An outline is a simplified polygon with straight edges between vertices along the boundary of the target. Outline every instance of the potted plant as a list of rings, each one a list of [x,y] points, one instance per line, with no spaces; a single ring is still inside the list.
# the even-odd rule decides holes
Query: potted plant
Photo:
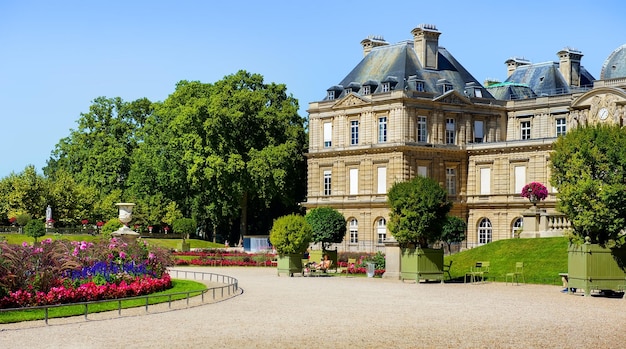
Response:
[[[401,250],[400,261],[400,279],[414,279],[418,283],[421,279],[428,280],[443,280],[443,249],[437,249],[429,248],[429,245],[441,239],[442,229],[452,205],[447,199],[447,192],[434,179],[418,176],[410,181],[395,183],[388,193],[388,201],[391,209],[389,221],[389,228],[391,233],[400,246]]]
[[[303,266],[302,261],[303,255],[312,239],[312,229],[303,216],[292,214],[277,218],[274,222],[270,234],[270,242],[278,254],[277,263],[277,270],[279,277],[281,273],[287,273],[290,277],[295,273],[302,273]]]
[[[322,250],[310,250],[310,260],[320,262],[325,253],[332,262],[331,269],[336,269],[338,264],[337,255],[337,250],[329,250],[332,243],[341,243],[346,235],[346,218],[338,211],[329,207],[319,207],[311,210],[306,214],[305,218],[312,228],[312,242],[321,244]]]
[[[172,225],[173,231],[181,234],[182,240],[178,245],[178,250],[184,252],[190,251],[190,243],[186,241],[193,232],[195,232],[197,225],[195,220],[191,218],[181,218],[174,220]]]
[[[568,217],[572,226],[568,251],[568,283],[570,288],[584,289],[586,295],[590,294],[591,290],[618,290],[618,286],[624,284],[626,273],[626,251],[623,232],[626,226],[626,194],[626,155],[622,152],[626,147],[626,133],[621,127],[600,125],[592,127],[579,127],[558,138],[554,145],[553,152],[550,157],[552,169],[551,183],[557,188],[559,201],[556,208]]]
[[[529,199],[529,201],[534,205],[532,206],[536,206],[538,201],[546,199],[548,195],[548,191],[546,187],[542,183],[538,182],[532,182],[527,184],[523,187],[521,192],[521,196]]]

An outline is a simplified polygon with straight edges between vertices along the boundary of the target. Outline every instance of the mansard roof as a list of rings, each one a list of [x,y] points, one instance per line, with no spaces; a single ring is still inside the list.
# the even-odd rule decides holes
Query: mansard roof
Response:
[[[473,83],[474,87],[482,90],[482,98],[493,99],[487,90],[443,47],[438,47],[438,69],[426,69],[420,62],[417,54],[414,49],[413,41],[406,41],[395,44],[377,47],[373,48],[338,85],[347,87],[354,82],[363,86],[377,86],[371,93],[383,92],[383,82],[391,82],[391,90],[398,90],[402,89],[407,91],[416,90],[416,84],[408,81],[423,81],[423,92],[432,93],[434,98],[443,94],[443,89],[437,84],[439,80],[446,80],[457,91],[464,91],[467,84]],[[352,92],[360,92],[353,89]]]
[[[532,98],[536,98],[537,96],[528,85],[524,84],[509,82],[505,82],[491,85],[486,87],[493,97],[499,100],[515,100]]]
[[[524,65],[517,67],[515,71],[509,76],[505,82],[509,83],[520,84],[527,86],[538,96],[546,96],[571,93],[573,88],[569,86],[559,69],[559,62],[545,62],[541,63]],[[595,79],[582,65],[580,68],[580,86],[591,86]]]

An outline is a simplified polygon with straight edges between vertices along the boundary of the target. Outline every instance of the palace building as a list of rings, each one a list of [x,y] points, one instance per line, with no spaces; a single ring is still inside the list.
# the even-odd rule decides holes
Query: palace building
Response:
[[[561,236],[570,226],[566,218],[555,210],[556,196],[550,185],[549,151],[556,138],[576,126],[597,123],[626,124],[626,44],[612,52],[604,63],[598,81],[581,64],[582,52],[568,47],[556,52],[556,62],[532,63],[519,57],[505,60],[507,80],[478,82],[439,42],[440,31],[433,25],[421,25],[411,31],[414,39],[392,44],[379,37],[369,37],[361,41],[364,57],[339,83],[328,88],[324,100],[309,103],[309,134],[307,200],[303,205],[308,209],[323,206],[335,207],[346,217],[348,226],[345,241],[336,247],[341,251],[383,251],[385,239],[390,236],[386,226],[389,214],[386,193],[393,184],[420,175],[436,179],[446,189],[453,205],[451,213],[467,221],[467,238],[462,247],[469,248],[497,240],[515,237]],[[551,194],[533,211],[528,200],[520,196],[522,186],[533,181],[544,183]]]

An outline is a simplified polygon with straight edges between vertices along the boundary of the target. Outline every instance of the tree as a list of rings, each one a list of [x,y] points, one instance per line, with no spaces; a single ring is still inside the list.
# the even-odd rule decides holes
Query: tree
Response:
[[[418,176],[409,181],[395,183],[388,193],[388,202],[391,209],[389,223],[390,232],[399,243],[404,246],[413,245],[423,247],[440,239],[442,233],[441,229],[451,208],[452,204],[447,199],[447,192],[435,180],[427,177]]]
[[[38,238],[44,236],[46,232],[44,222],[38,219],[33,219],[28,221],[28,222],[24,227],[24,233],[26,236],[33,237],[36,244]]]
[[[319,207],[313,209],[306,214],[305,219],[311,225],[313,233],[312,240],[315,243],[322,243],[322,249],[326,249],[333,243],[341,243],[343,240],[346,233],[346,218],[338,211],[329,207]]]
[[[459,243],[465,240],[465,233],[467,224],[463,220],[456,216],[448,215],[442,228],[441,240],[447,244],[449,253],[451,253],[451,243]]]
[[[30,165],[25,168],[23,172],[17,174],[12,173],[7,177],[2,180],[3,184],[2,186],[5,197],[3,204],[8,216],[12,217],[16,217],[21,214],[27,214],[31,217],[36,218],[41,218],[45,217],[45,211],[47,204],[46,194],[48,191],[48,185],[46,179],[35,171],[34,166]]]
[[[174,220],[172,226],[174,233],[180,233],[182,236],[183,244],[188,237],[193,233],[194,233],[197,227],[197,224],[195,220],[191,218],[179,218]]]
[[[579,127],[567,132],[564,136],[558,138],[553,147],[553,151],[550,157],[552,170],[551,183],[558,191],[557,209],[566,215],[572,224],[574,238],[583,239],[588,237],[591,243],[605,245],[610,242],[619,245],[624,244],[622,232],[626,227],[626,194],[626,131],[618,126],[597,126]]]
[[[312,228],[307,222],[305,218],[299,215],[291,214],[277,218],[274,222],[270,234],[270,241],[273,246],[280,255],[303,253],[307,249],[312,238]]]
[[[179,82],[175,91],[162,103],[155,105],[154,113],[146,121],[146,126],[130,177],[133,193],[139,197],[154,194],[154,190],[150,192],[140,192],[147,186],[166,193],[166,197],[176,202],[184,216],[192,216],[205,221],[214,228],[229,225],[234,221],[239,220],[239,239],[248,233],[250,212],[267,215],[271,207],[276,206],[286,207],[293,212],[305,194],[305,172],[306,164],[303,154],[306,148],[305,120],[297,114],[298,104],[296,99],[287,95],[285,85],[264,82],[261,75],[240,71],[213,84],[183,81]]]
[[[138,131],[152,112],[152,103],[145,98],[130,102],[126,102],[119,98],[111,98],[99,97],[94,100],[87,113],[81,113],[77,129],[71,130],[70,135],[60,140],[55,147],[51,157],[47,162],[44,172],[49,178],[53,178],[58,171],[63,170],[71,174],[77,183],[96,187],[101,195],[105,195],[116,189],[124,190],[132,162],[132,154],[138,143]]]

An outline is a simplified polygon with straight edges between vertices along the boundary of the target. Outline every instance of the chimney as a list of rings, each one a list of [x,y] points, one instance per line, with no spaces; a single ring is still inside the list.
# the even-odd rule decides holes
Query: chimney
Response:
[[[363,55],[366,56],[369,54],[372,49],[376,47],[388,45],[388,44],[382,36],[374,36],[370,35],[365,39],[361,41],[361,45],[363,46]]]
[[[580,62],[583,55],[581,51],[567,47],[557,53],[559,60],[559,69],[564,78],[566,82],[569,86],[580,86]]]
[[[417,54],[419,60],[424,68],[431,69],[438,69],[438,38],[441,33],[437,29],[435,25],[427,24],[421,24],[410,32],[414,35],[414,48]]]
[[[527,65],[531,64],[529,63],[531,62],[523,58],[513,57],[505,61],[505,63],[507,66],[507,77],[510,77],[517,68],[521,66]]]

